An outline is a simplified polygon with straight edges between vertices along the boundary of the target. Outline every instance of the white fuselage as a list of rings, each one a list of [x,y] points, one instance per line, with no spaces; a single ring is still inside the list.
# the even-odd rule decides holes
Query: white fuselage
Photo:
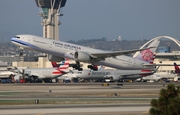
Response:
[[[115,77],[118,79],[126,79],[124,78],[128,79],[128,77],[131,78],[136,78],[143,77],[140,75],[148,74],[146,75],[152,74],[152,72],[146,73],[148,72],[143,72],[140,70],[97,70],[99,71],[87,70],[80,71],[76,70],[71,70],[73,71],[73,75],[77,77],[77,78],[88,79],[108,79],[112,77],[112,78]],[[136,75],[136,77],[131,77],[135,75]]]
[[[86,47],[74,44],[58,41],[53,40],[36,36],[30,35],[16,35],[20,37],[18,38],[11,38],[11,42],[21,47],[34,50],[37,51],[49,54],[60,57],[74,59],[74,54],[77,50],[78,51],[89,53],[99,53],[108,52],[106,51],[100,50]],[[92,63],[98,65],[102,65],[114,68],[121,69],[130,69],[128,70],[136,69],[153,68],[151,67],[147,67],[142,64],[149,64],[148,62],[131,57],[123,55],[119,56],[113,57],[110,57],[96,61],[97,62],[89,62],[87,63]]]
[[[164,72],[159,72],[155,73],[151,75],[144,77],[143,76],[143,80],[155,80],[156,81],[161,79],[164,78],[174,79],[176,76],[176,74]]]
[[[38,78],[39,79],[51,78],[55,78],[60,76],[63,74],[61,72],[53,68],[36,68],[34,69],[24,69],[24,74],[28,76],[28,77],[32,77],[33,76]]]
[[[10,76],[11,75],[15,75],[15,73],[10,71],[0,71],[0,78],[9,78]]]

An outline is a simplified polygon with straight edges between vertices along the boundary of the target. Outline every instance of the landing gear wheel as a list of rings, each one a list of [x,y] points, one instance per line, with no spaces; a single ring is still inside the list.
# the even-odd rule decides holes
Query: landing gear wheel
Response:
[[[82,71],[84,69],[80,67],[80,62],[76,62],[76,65],[73,65],[73,69],[74,68],[79,71]]]
[[[83,68],[78,68],[78,71],[83,71]]]
[[[98,66],[96,65],[88,65],[87,68],[91,68],[89,69],[96,71],[98,70]]]
[[[23,50],[20,50],[19,56],[23,56],[24,53]]]

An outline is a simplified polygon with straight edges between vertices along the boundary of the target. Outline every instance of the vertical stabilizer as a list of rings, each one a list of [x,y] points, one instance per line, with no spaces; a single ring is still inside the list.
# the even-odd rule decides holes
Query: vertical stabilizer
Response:
[[[55,62],[52,63],[52,67],[53,65],[53,64],[57,66],[55,67],[53,68],[56,68],[55,71],[52,72],[52,74],[61,75],[67,73],[68,73],[69,69],[68,71],[69,64],[69,60],[67,57],[66,59],[62,61],[62,62],[59,66],[59,68],[57,65],[59,65]]]
[[[56,68],[60,66],[55,62],[51,62],[53,68]]]
[[[68,69],[69,67],[69,59],[67,57],[66,59],[62,61],[62,65],[61,63],[59,67],[58,70],[61,69]]]
[[[175,72],[176,74],[180,74],[180,69],[176,63],[174,63]]]
[[[67,57],[65,60],[64,59],[60,65],[59,65],[55,62],[51,62],[51,63],[53,67],[53,68],[57,68],[58,70],[61,69],[68,69],[69,65],[69,59]]]
[[[133,58],[136,58],[142,60],[143,60],[150,63],[151,64],[153,64],[156,53],[156,51],[158,47],[160,42],[159,39],[157,39],[155,40],[149,44],[148,48],[150,48],[145,50],[144,50],[140,52],[139,53],[138,55]]]

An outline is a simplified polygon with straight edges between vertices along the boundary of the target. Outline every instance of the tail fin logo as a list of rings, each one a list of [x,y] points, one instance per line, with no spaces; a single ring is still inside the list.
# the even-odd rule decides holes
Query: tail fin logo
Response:
[[[146,49],[148,50],[145,50],[141,52],[142,58],[144,60],[148,62],[151,62],[153,59],[153,55],[154,57],[153,51],[152,53],[150,49]]]
[[[69,59],[67,57],[62,63],[62,65],[61,63],[58,69],[58,70],[63,69],[67,69],[69,66]]]
[[[51,61],[53,68],[55,66],[56,67],[55,71],[52,72],[52,74],[61,74],[66,73],[67,68],[68,70],[69,64],[69,60],[67,57],[63,62],[62,60],[62,65],[61,63],[58,68],[58,66],[59,65],[55,62],[52,63]]]
[[[88,74],[89,76],[93,70],[90,70]]]
[[[57,63],[55,62],[51,62],[51,63],[53,67],[54,68],[59,67]]]

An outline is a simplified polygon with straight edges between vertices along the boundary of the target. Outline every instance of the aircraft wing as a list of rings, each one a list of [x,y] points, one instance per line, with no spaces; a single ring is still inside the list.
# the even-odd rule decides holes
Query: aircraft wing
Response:
[[[147,48],[139,49],[130,50],[126,50],[113,52],[109,52],[99,53],[92,53],[89,55],[93,58],[102,58],[113,57],[121,55],[123,55],[136,52],[139,51],[145,50],[150,48],[154,48],[155,47],[151,47]]]
[[[143,65],[148,67],[149,66],[174,66],[174,64],[143,64]],[[180,66],[180,64],[176,64],[179,66]]]

